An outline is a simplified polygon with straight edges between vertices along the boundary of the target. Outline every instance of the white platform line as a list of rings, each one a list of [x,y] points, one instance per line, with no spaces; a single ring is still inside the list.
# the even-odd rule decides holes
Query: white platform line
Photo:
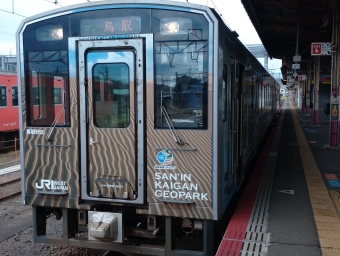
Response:
[[[7,168],[1,169],[0,170],[0,175],[2,175],[17,171],[21,170],[21,165],[19,164],[20,165],[15,165]]]

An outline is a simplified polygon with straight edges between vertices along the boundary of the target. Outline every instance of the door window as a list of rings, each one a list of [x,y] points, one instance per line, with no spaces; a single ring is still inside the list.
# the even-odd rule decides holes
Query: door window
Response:
[[[129,68],[127,64],[123,63],[100,63],[93,65],[92,72],[93,86],[92,90],[93,98],[93,120],[95,125],[100,128],[125,128],[129,126],[130,120],[130,103]],[[125,57],[133,58],[132,52],[124,52]],[[90,56],[101,54],[97,52],[98,53],[89,53],[88,58],[90,59],[95,56]],[[132,56],[125,56],[130,55]]]

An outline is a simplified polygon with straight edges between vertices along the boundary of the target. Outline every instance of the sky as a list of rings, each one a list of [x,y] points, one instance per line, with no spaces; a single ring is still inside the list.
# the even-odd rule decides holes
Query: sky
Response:
[[[1,23],[0,30],[0,55],[15,55],[16,51],[15,36],[17,29],[24,18],[50,10],[56,9],[65,6],[82,3],[99,1],[101,0],[0,0],[0,19]],[[189,3],[207,5],[216,9],[218,13],[222,14],[222,17],[229,27],[234,30],[239,34],[239,38],[242,43],[246,45],[251,44],[261,44],[261,41],[248,16],[240,0],[188,0]],[[278,72],[278,67],[281,66],[281,60],[269,60],[268,67],[273,73]],[[264,65],[264,59],[260,57],[259,61]],[[177,0],[184,2],[187,0]]]

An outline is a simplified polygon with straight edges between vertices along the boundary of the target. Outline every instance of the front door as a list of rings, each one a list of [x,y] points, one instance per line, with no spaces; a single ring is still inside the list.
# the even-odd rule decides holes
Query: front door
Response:
[[[90,41],[78,41],[78,56],[80,108],[81,146],[82,199],[86,199],[113,202],[143,203],[143,152],[139,150],[143,149],[143,123],[136,120],[142,120],[143,114],[143,39],[122,39],[120,40]]]

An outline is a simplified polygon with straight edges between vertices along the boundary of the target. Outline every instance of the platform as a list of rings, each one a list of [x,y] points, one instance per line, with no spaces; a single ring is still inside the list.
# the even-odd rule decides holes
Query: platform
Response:
[[[313,126],[313,117],[298,109],[296,105],[288,100],[284,103],[279,117],[276,121],[243,192],[228,226],[220,245],[216,256],[237,255],[303,256],[334,255],[340,255],[340,154],[339,147],[329,147],[329,126],[330,120],[323,111],[319,110],[318,124]]]

